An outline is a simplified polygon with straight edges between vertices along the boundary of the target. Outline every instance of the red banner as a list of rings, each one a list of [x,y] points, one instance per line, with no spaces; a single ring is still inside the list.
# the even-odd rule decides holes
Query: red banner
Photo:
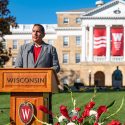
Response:
[[[111,31],[111,37],[112,41],[111,54],[113,56],[123,56],[123,45],[124,37],[123,28],[112,28]]]
[[[94,56],[105,56],[106,54],[106,29],[104,28],[94,28]]]

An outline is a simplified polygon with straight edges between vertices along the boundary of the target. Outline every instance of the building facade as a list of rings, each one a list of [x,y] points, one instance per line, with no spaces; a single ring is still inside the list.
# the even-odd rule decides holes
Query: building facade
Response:
[[[70,85],[74,83],[83,83],[84,85],[91,86],[97,85],[102,87],[105,86],[111,86],[118,87],[125,86],[125,45],[125,9],[124,11],[125,5],[125,0],[112,0],[105,4],[102,0],[97,0],[95,8],[85,8],[81,9],[62,12],[56,12],[57,16],[57,24],[43,24],[45,28],[46,34],[44,41],[51,44],[57,48],[58,55],[61,67],[61,70],[58,76],[61,83]],[[6,43],[6,48],[11,49],[12,55],[11,60],[4,66],[7,68],[14,67],[16,56],[20,45],[32,42],[31,37],[32,25],[28,25],[20,24],[18,29],[11,28],[12,35],[5,35]],[[120,76],[117,79],[116,76]]]

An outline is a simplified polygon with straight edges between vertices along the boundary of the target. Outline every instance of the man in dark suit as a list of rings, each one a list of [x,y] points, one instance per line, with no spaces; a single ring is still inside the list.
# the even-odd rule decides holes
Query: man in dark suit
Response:
[[[45,31],[43,26],[39,24],[34,24],[32,31],[32,38],[33,42],[28,44],[25,44],[21,46],[18,54],[16,59],[15,66],[15,67],[26,68],[40,68],[44,67],[45,68],[49,68],[47,67],[51,68],[51,67],[58,73],[60,69],[60,65],[59,64],[57,52],[56,53],[56,48],[51,45],[47,44],[42,40],[45,35]]]
[[[56,48],[51,45],[47,44],[42,40],[45,35],[45,31],[43,26],[39,24],[34,24],[32,31],[32,38],[33,42],[28,44],[25,44],[21,46],[18,54],[16,59],[15,66],[17,68],[52,68],[58,73],[60,69],[60,65],[59,64],[57,52],[56,53]],[[53,121],[52,117],[50,115],[49,117],[49,122],[52,123]],[[52,94],[49,94],[50,101],[51,103],[52,95]],[[49,108],[50,111],[52,109],[52,105],[50,103]]]

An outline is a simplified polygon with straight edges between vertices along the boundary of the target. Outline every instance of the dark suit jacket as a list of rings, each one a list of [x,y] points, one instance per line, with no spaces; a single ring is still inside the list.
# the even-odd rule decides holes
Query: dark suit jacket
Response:
[[[45,43],[44,41],[42,44],[42,50],[39,55],[36,62],[34,63],[33,49],[34,43],[25,44],[20,47],[19,52],[16,59],[15,66],[15,67],[30,68],[46,68],[50,67],[48,68],[52,67],[57,71],[55,72],[59,72],[60,68],[59,62],[58,60],[58,56],[56,50],[56,48],[50,45]]]

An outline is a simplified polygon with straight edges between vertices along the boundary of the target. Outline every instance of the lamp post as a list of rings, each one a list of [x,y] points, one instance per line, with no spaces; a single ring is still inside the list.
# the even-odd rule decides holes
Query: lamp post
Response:
[[[91,86],[91,70],[89,70],[89,86]]]
[[[10,46],[9,49],[9,56],[13,56],[12,55],[11,51],[12,49]]]

